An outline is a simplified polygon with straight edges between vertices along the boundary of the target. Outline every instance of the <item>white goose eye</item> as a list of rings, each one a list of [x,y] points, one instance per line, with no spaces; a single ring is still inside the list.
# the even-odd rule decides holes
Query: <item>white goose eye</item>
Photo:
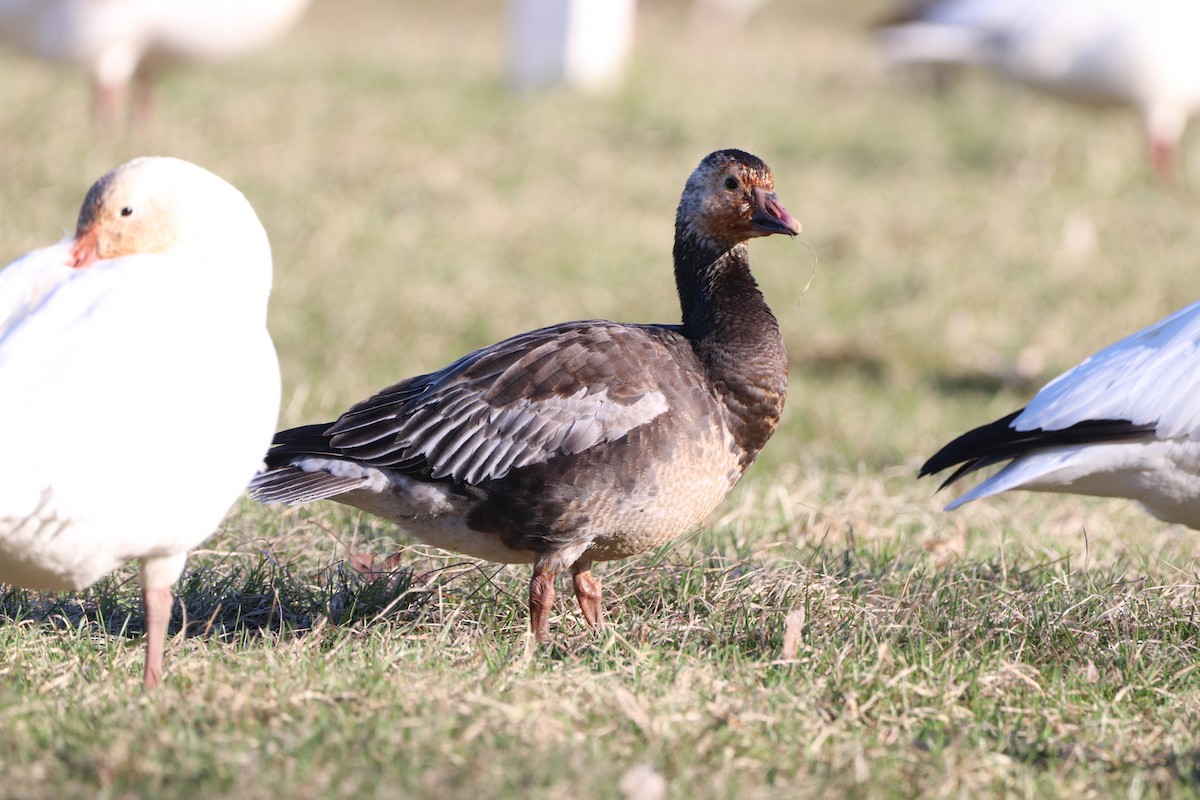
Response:
[[[133,215],[133,208],[130,206],[124,206],[120,212],[121,216],[126,217]]]

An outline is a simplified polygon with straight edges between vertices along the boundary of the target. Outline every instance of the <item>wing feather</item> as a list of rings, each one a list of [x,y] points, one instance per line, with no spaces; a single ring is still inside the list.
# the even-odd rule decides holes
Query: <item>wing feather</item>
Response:
[[[933,474],[954,465],[961,464],[942,484],[943,488],[975,470],[1012,459],[1010,466],[955,502],[955,506],[1028,480],[1034,472],[1058,467],[1062,454],[1080,452],[1089,445],[1155,439],[1200,438],[1200,302],[1185,308],[1101,350],[1046,385],[1024,409],[966,433],[944,446],[921,467],[920,475]]]
[[[473,484],[502,477],[513,469],[545,461],[557,455],[580,453],[601,443],[616,440],[668,411],[664,383],[684,380],[680,359],[696,358],[684,339],[670,326],[641,326],[591,320],[549,327],[514,337],[466,356],[438,372],[405,380],[352,407],[319,437],[327,442],[328,455],[401,471],[419,478]],[[288,431],[276,438],[281,449],[288,447]],[[312,437],[305,437],[305,448],[312,449]],[[702,374],[698,364],[692,372]]]
[[[1098,352],[1048,384],[1013,422],[1013,427],[1019,431],[1060,430],[1090,420],[1126,420],[1135,425],[1154,424],[1160,438],[1200,437],[1200,303],[1196,303]]]
[[[73,276],[76,272],[70,265],[70,239],[57,244],[30,252],[0,270],[0,335],[12,327],[38,307],[43,299],[59,285]]]

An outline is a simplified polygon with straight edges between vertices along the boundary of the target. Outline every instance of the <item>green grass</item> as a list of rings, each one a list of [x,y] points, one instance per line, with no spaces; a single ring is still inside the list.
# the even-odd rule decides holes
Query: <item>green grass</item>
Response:
[[[700,531],[659,552],[601,567],[609,626],[596,637],[564,599],[551,623],[558,644],[547,653],[529,649],[524,599],[528,574],[414,546],[389,525],[328,504],[282,512],[241,502],[185,573],[161,692],[141,691],[141,617],[131,568],[78,595],[51,596],[0,588],[0,794],[16,797],[652,797],[660,779],[669,798],[914,797],[1168,797],[1200,795],[1200,603],[1194,532],[1153,522],[1130,504],[1051,496],[1006,496],[945,515],[933,483],[913,479],[921,459],[961,430],[1019,407],[1041,383],[1100,347],[1195,299],[1197,164],[1194,145],[1180,182],[1161,186],[1150,177],[1133,117],[1070,108],[969,75],[942,98],[880,71],[863,29],[872,9],[776,2],[743,29],[700,41],[688,32],[682,2],[643,3],[636,52],[624,87],[609,96],[513,95],[503,88],[503,4],[466,0],[429,4],[342,0],[316,4],[296,34],[274,50],[215,71],[178,71],[163,83],[154,124],[128,134],[93,132],[83,83],[75,73],[7,56],[0,61],[0,260],[49,242],[70,229],[87,184],[116,163],[147,152],[185,156],[227,177],[254,202],[272,238],[277,272],[270,319],[286,380],[281,425],[324,420],[379,387],[517,331],[574,317],[673,322],[677,314],[669,265],[672,216],[685,176],[710,149],[742,146],[774,166],[780,198],[805,225],[804,246],[774,238],[752,244],[756,273],[782,324],[791,360],[792,388],[783,426],[749,477]],[[346,566],[349,554],[403,549],[398,574],[372,582]]]

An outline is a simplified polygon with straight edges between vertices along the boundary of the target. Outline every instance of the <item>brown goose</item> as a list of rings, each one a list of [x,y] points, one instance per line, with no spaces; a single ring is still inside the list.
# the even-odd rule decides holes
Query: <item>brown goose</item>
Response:
[[[434,546],[492,561],[534,564],[529,600],[531,630],[546,643],[556,575],[570,569],[579,608],[592,628],[601,626],[601,583],[591,575],[591,563],[629,557],[695,529],[740,479],[775,430],[785,399],[788,366],[779,327],[750,273],[747,239],[775,234],[797,235],[802,228],[775,197],[773,173],[759,158],[735,149],[708,154],[688,179],[677,211],[674,251],[675,276],[682,309],[682,325],[632,324],[598,320],[569,322],[521,334],[467,355],[437,372],[406,379],[353,406],[334,423],[309,425],[277,433],[264,471],[251,483],[251,495],[263,502],[299,503],[328,498],[380,515]]]

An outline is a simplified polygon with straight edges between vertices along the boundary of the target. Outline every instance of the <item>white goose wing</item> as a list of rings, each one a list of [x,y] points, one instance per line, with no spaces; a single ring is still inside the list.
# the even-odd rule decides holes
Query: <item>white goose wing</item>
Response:
[[[0,335],[16,322],[36,308],[49,292],[73,275],[75,271],[69,266],[71,242],[67,240],[54,245],[35,250],[16,260],[0,270]]]
[[[1194,304],[1104,349],[1048,384],[1025,409],[966,432],[944,446],[921,466],[921,476],[956,467],[942,487],[986,466],[1007,461],[1005,467],[946,506],[948,511],[974,500],[1016,488],[1136,499],[1158,518],[1200,527],[1200,482],[1196,477],[1200,462],[1200,304]]]
[[[1196,303],[1098,352],[1045,386],[1011,424],[1017,431],[1060,430],[1084,422],[1096,420],[1124,420],[1136,425],[1155,424],[1158,438],[1200,438],[1200,303]]]
[[[125,560],[154,547],[173,553],[188,548],[210,534],[262,459],[273,429],[279,401],[279,368],[261,315],[242,314],[194,271],[167,263],[169,256],[137,255],[90,266],[63,283],[37,309],[0,334],[0,387],[17,386],[21,391],[0,391],[0,423],[7,435],[0,459],[0,532],[40,508],[66,520],[107,522],[119,518],[122,541],[91,542]],[[198,419],[213,423],[215,434],[208,446],[167,467],[163,460],[171,442]]]

